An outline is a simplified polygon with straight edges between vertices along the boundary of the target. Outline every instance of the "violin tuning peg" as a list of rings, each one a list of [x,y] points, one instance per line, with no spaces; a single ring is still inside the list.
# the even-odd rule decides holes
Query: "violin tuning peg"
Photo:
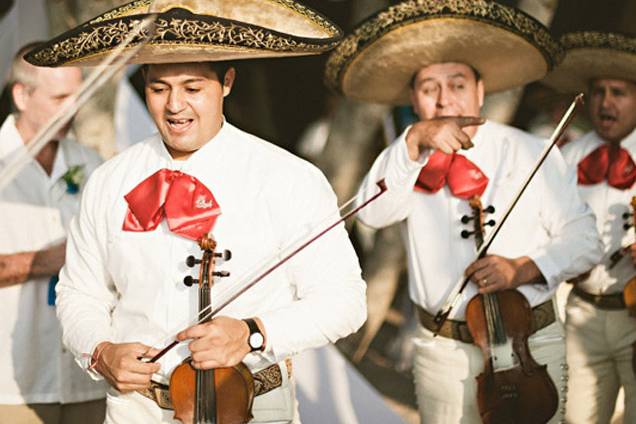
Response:
[[[460,235],[461,235],[462,238],[466,239],[470,237],[474,232],[469,231],[467,230],[463,230]]]
[[[202,263],[200,259],[197,259],[193,256],[191,255],[186,258],[186,265],[189,267],[193,267],[197,264],[198,264]]]
[[[490,226],[495,226],[495,220],[492,219],[488,221],[483,225]]]
[[[213,275],[217,277],[221,277],[222,278],[231,276],[229,271],[216,271],[218,272],[213,272]]]
[[[214,256],[223,259],[224,261],[228,261],[232,258],[232,254],[230,250],[225,249],[223,252],[218,252],[214,253]]]
[[[189,287],[193,286],[194,284],[198,284],[199,282],[199,280],[194,278],[191,276],[186,276],[183,281],[184,284]]]
[[[490,214],[495,212],[495,209],[493,205],[491,205],[487,207],[484,211],[485,213],[489,213]]]
[[[466,215],[465,215],[461,217],[461,221],[463,224],[467,224],[469,222],[473,219],[473,217]]]
[[[622,218],[626,220],[627,219],[632,216],[632,213],[628,212],[626,212],[622,214]]]

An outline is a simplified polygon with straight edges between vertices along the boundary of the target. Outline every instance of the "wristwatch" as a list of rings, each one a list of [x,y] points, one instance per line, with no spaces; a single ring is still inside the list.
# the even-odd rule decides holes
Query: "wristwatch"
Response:
[[[265,339],[254,319],[248,318],[243,320],[248,326],[250,333],[247,341],[250,348],[250,352],[259,351],[264,350],[264,345]]]

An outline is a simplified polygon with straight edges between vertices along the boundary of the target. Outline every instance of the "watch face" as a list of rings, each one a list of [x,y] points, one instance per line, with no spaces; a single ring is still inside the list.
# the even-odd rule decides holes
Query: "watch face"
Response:
[[[249,340],[249,344],[252,349],[258,349],[262,348],[264,340],[263,335],[260,333],[254,333],[250,335]]]

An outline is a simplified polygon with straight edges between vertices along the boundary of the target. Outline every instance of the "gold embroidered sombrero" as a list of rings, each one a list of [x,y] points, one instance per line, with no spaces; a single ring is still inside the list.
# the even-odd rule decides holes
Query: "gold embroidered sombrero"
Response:
[[[111,10],[55,38],[26,56],[26,60],[37,66],[95,66],[131,33],[137,24],[152,12],[158,14],[153,37],[129,62],[142,64],[231,60],[253,58],[295,56],[321,53],[334,47],[342,36],[341,30],[321,14],[292,0],[137,0]]]
[[[355,99],[390,104],[409,104],[409,82],[416,71],[430,64],[444,62],[460,62],[470,65],[481,74],[487,93],[516,87],[541,78],[559,62],[562,56],[562,49],[542,24],[523,12],[491,1],[481,0],[409,0],[390,7],[375,14],[358,26],[351,35],[347,36],[332,53],[327,63],[325,81],[329,87]]]
[[[566,51],[565,59],[556,69],[545,78],[543,82],[553,88],[566,92],[586,92],[590,80],[597,78],[606,78],[636,81],[636,37],[617,33],[589,32],[576,32],[565,34],[561,37],[560,41]]]

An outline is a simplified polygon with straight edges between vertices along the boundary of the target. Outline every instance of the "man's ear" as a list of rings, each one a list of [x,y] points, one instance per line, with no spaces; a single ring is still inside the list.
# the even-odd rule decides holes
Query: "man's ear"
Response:
[[[228,96],[231,92],[236,76],[236,71],[234,67],[230,67],[225,73],[223,81],[223,95],[224,97]]]
[[[29,95],[29,87],[19,82],[15,82],[11,89],[11,93],[14,104],[18,112],[23,112],[26,108],[27,98]]]
[[[480,79],[477,83],[477,91],[479,103],[479,107],[481,108],[483,106],[485,94],[485,90],[484,86],[483,79]]]

